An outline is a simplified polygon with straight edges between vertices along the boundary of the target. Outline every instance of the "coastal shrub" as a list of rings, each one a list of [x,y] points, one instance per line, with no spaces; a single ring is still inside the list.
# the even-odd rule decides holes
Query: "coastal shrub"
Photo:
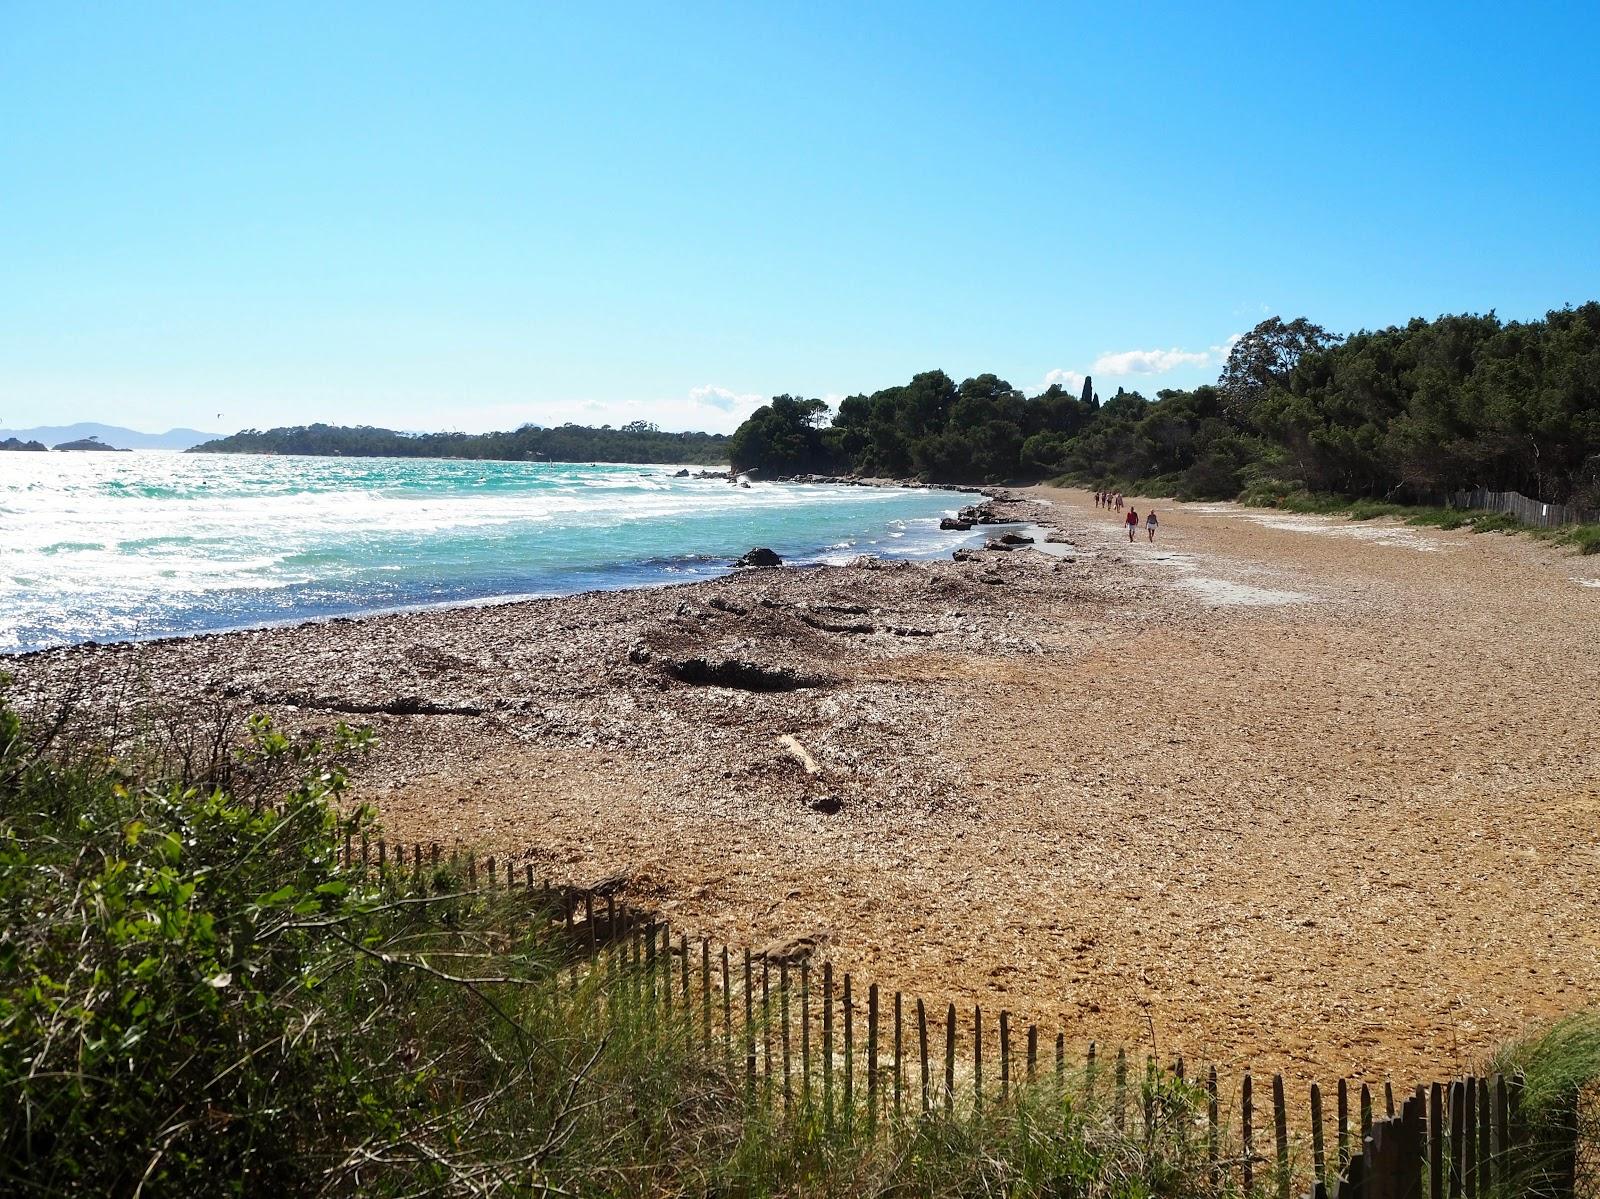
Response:
[[[1600,1184],[1600,1011],[1577,1012],[1529,1035],[1502,1046],[1488,1063],[1488,1071],[1523,1080],[1520,1113],[1529,1147],[1522,1155],[1510,1193],[1521,1195],[1559,1195],[1588,1192],[1582,1187]]]
[[[1574,546],[1581,554],[1588,555],[1600,553],[1600,524],[1583,524],[1570,527],[1564,531],[1562,540]]]

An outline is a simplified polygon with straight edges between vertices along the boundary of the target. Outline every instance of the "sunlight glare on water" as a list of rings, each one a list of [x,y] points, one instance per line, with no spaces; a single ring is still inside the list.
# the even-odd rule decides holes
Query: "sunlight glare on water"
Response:
[[[758,483],[746,490],[723,481],[673,477],[678,467],[186,454],[181,453],[0,453],[0,653],[74,642],[150,637],[410,606],[665,583],[725,573],[732,559],[755,545],[768,545],[790,562],[842,561],[862,552],[898,557],[938,557],[971,537],[937,530],[938,521],[969,498],[942,491]]]

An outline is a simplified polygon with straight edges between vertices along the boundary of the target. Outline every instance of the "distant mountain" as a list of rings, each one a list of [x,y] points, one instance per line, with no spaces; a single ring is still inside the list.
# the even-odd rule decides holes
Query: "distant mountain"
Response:
[[[114,446],[135,449],[156,449],[185,450],[221,435],[184,428],[175,428],[160,434],[149,434],[126,428],[91,422],[82,422],[66,426],[49,426],[24,429],[0,429],[0,440],[13,437],[23,441],[38,441],[51,445],[84,440],[93,437]]]

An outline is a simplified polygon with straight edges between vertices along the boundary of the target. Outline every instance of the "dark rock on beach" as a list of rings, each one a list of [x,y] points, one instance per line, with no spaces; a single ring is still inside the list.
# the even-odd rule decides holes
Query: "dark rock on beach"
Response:
[[[778,554],[769,548],[765,547],[755,547],[734,562],[734,566],[744,568],[768,568],[782,566],[782,560]]]

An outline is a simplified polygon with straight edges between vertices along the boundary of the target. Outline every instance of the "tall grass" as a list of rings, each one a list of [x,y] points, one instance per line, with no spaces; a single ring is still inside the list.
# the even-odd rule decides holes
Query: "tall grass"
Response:
[[[1529,1149],[1520,1163],[1512,1189],[1516,1195],[1557,1196],[1578,1193],[1600,1193],[1600,1011],[1577,1012],[1539,1031],[1501,1047],[1491,1061],[1489,1070],[1522,1078],[1521,1118],[1525,1126]]]

